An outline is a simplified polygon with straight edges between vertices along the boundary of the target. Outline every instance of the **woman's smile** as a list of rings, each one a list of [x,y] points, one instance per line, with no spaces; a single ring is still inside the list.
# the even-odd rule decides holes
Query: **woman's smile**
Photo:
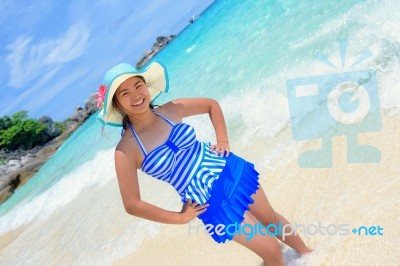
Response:
[[[139,106],[143,104],[145,100],[144,98],[132,104],[132,106],[138,107]]]

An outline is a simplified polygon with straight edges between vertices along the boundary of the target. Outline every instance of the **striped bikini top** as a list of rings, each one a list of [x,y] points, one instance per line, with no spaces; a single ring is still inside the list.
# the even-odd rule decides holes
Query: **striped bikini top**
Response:
[[[158,116],[171,125],[172,129],[166,142],[148,153],[136,132],[131,124],[129,124],[130,128],[138,143],[144,155],[143,161],[141,165],[141,170],[145,173],[163,181],[170,183],[175,189],[181,197],[183,203],[189,198],[201,204],[205,203],[211,195],[208,193],[211,189],[213,182],[218,179],[220,173],[225,165],[226,158],[218,156],[209,151],[209,144],[197,141],[194,128],[187,124],[183,123],[174,123],[167,118],[157,112],[153,111]]]

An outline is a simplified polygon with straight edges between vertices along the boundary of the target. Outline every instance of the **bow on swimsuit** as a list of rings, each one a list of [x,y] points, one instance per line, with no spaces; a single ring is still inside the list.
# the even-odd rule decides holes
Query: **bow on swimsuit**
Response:
[[[188,198],[201,204],[205,204],[211,195],[210,192],[213,182],[217,180],[225,165],[226,161],[225,157],[218,156],[209,150],[210,144],[197,141],[194,129],[190,125],[183,123],[174,123],[162,115],[153,111],[157,115],[170,125],[172,129],[166,142],[148,153],[131,124],[129,124],[130,128],[138,142],[144,155],[144,158],[141,167],[143,172],[160,180],[167,182],[172,185],[181,197],[182,202],[186,202]]]

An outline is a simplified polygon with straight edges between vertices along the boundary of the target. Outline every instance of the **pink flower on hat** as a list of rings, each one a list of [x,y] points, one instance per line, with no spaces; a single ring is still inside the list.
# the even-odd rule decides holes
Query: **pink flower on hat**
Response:
[[[101,85],[100,85],[98,90],[96,94],[96,96],[97,108],[100,109],[103,107],[105,95],[107,88],[107,86],[103,84]]]

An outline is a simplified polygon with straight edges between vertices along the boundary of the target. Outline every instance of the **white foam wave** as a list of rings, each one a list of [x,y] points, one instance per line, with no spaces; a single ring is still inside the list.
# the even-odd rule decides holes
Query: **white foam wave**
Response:
[[[186,53],[191,53],[192,51],[196,46],[197,45],[193,45],[191,46],[186,49]]]
[[[276,90],[270,90],[262,89],[263,85],[259,88],[241,91],[235,95],[229,95],[221,100],[221,105],[227,115],[228,124],[232,124],[234,135],[241,144],[246,146],[254,141],[254,138],[259,139],[270,139],[275,136],[284,128],[288,125],[289,114],[288,111],[288,104],[286,96]]]
[[[8,231],[13,230],[24,224],[25,224],[37,219],[45,219],[56,210],[72,201],[83,191],[91,187],[100,186],[115,177],[115,173],[113,159],[113,150],[99,151],[94,158],[94,159],[85,163],[72,172],[62,178],[53,186],[48,190],[34,198],[28,202],[24,202],[14,208],[9,212],[3,216],[0,222],[0,234],[3,234]]]
[[[397,113],[400,109],[400,84],[398,76],[400,68],[400,31],[398,26],[400,23],[400,17],[393,10],[400,10],[400,1],[388,0],[379,2],[371,0],[355,5],[346,12],[338,15],[336,18],[327,21],[316,33],[300,42],[290,44],[290,48],[294,50],[306,47],[312,47],[317,44],[323,39],[331,39],[333,42],[321,51],[339,69],[335,70],[314,59],[310,61],[306,60],[299,62],[300,63],[290,70],[292,77],[297,77],[315,75],[327,74],[337,72],[341,72],[341,67],[339,45],[334,40],[341,38],[346,38],[349,40],[344,71],[360,70],[368,68],[377,70],[378,86],[381,101],[381,108],[388,113]],[[365,48],[371,48],[373,56],[353,69],[349,69],[350,64],[355,61]],[[349,27],[346,25],[354,25],[354,27]],[[348,32],[343,32],[344,28]]]

